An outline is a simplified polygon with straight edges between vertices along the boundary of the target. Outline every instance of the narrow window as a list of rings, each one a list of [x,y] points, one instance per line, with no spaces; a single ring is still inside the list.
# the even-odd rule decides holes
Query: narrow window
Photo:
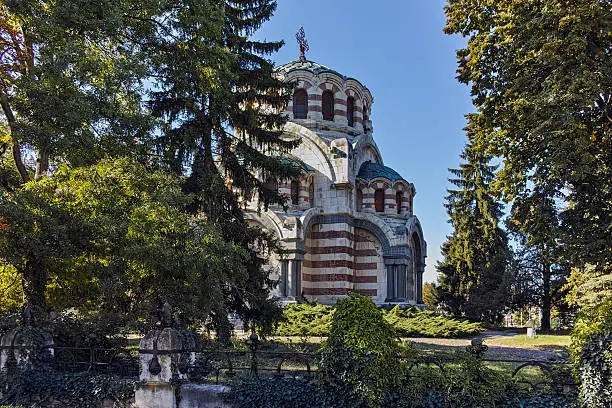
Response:
[[[363,104],[363,113],[364,123],[369,120],[368,107],[367,102],[364,101]]]
[[[294,92],[293,101],[293,113],[295,119],[306,119],[308,111],[308,97],[307,92],[303,89],[299,89]]]
[[[314,181],[310,181],[312,182],[309,185],[309,199],[311,209],[315,204],[315,198]]]
[[[362,210],[363,200],[363,194],[361,189],[359,188],[358,187],[356,194],[356,207],[357,211],[361,211]]]
[[[375,192],[375,208],[376,212],[384,212],[384,199],[385,194],[383,189],[377,189]]]
[[[353,97],[349,97],[347,100],[347,114],[348,126],[353,127],[354,125],[354,109],[355,101]]]
[[[334,120],[334,96],[333,92],[327,90],[323,92],[322,99],[322,108],[323,120],[332,121]]]
[[[396,204],[397,214],[401,214],[402,213],[401,209],[402,205],[402,197],[403,195],[401,191],[398,191],[396,194]]]
[[[287,260],[282,260],[281,263],[281,275],[279,284],[280,288],[280,293],[282,297],[287,297],[288,295],[288,279],[289,261]]]
[[[300,184],[299,186],[299,181],[295,180],[294,179],[291,183],[291,203],[294,205],[298,205],[299,201],[299,190]]]

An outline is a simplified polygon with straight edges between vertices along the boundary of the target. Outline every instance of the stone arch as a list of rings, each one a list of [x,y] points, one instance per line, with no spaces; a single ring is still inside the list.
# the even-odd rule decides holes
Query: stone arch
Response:
[[[427,248],[420,223],[416,216],[411,216],[407,224],[407,234],[408,240],[412,253],[409,277],[409,282],[411,279],[413,298],[418,303],[422,303],[422,297],[423,275],[425,268],[425,263]]]
[[[295,123],[289,122],[285,124],[283,131],[288,138],[302,139],[302,143],[292,152],[293,155],[301,157],[315,156],[316,162],[312,162],[304,160],[304,163],[312,167],[325,176],[329,178],[333,182],[337,181],[333,165],[329,159],[332,155],[329,148],[315,133],[308,129]],[[304,153],[311,153],[310,155],[300,153],[300,150],[304,150]]]

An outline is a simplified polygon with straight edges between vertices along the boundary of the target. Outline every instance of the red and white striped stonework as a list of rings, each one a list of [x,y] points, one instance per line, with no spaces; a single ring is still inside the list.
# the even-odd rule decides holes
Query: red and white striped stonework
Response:
[[[301,142],[288,156],[303,162],[304,174],[297,180],[278,180],[279,193],[288,198],[286,207],[271,205],[267,211],[261,211],[254,202],[248,204],[247,219],[277,236],[282,247],[282,254],[270,259],[270,269],[280,281],[276,295],[287,301],[299,300],[302,296],[309,300],[317,299],[323,304],[332,304],[352,291],[369,296],[377,303],[420,303],[420,288],[425,263],[426,247],[419,221],[413,212],[414,186],[392,169],[383,165],[382,157],[373,136],[373,128],[370,119],[373,99],[369,90],[358,81],[312,61],[298,60],[277,68],[277,75],[287,81],[295,84],[296,113],[306,119],[294,119],[293,99],[284,111],[290,121],[283,127],[284,138]],[[353,105],[352,127],[347,116],[349,100]],[[293,204],[296,186],[298,202]]]
[[[380,243],[375,235],[368,231],[342,223],[335,224],[317,224],[307,233],[306,248],[302,270],[302,293],[311,300],[317,299],[325,303],[332,303],[351,292],[355,292],[375,298],[374,300],[383,301],[383,295],[380,290],[385,285],[385,277],[378,272],[384,269],[384,263],[380,250]]]

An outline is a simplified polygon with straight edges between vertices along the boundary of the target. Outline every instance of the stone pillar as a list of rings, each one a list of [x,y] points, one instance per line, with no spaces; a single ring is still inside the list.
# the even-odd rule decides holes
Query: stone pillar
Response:
[[[54,343],[51,335],[42,329],[35,326],[35,320],[29,306],[27,304],[23,310],[21,318],[21,326],[13,329],[0,337],[0,370],[5,371],[16,367],[20,367],[37,364],[45,364],[53,362],[54,352]]]
[[[39,328],[33,327],[18,327],[4,334],[0,339],[0,370],[7,370],[14,367],[49,363],[52,361],[54,354],[54,343],[51,335]]]
[[[140,342],[140,379],[142,384],[136,387],[135,398],[135,407],[140,408],[177,408],[177,395],[181,380],[186,382],[188,369],[195,359],[194,342],[185,332],[173,327],[171,313],[168,305],[165,305],[159,322],[156,323],[157,328],[146,335]]]

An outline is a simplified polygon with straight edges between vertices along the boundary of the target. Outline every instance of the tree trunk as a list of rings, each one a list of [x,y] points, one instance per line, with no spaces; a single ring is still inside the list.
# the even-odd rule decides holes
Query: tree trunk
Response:
[[[0,104],[8,122],[12,141],[12,152],[14,161],[18,171],[24,183],[29,181],[29,176],[22,159],[21,149],[15,126],[16,122],[6,94],[0,91]]]
[[[551,326],[550,327],[551,309],[551,290],[550,286],[551,282],[551,264],[546,263],[541,266],[543,267],[542,272],[543,285],[542,288],[542,305],[541,303],[542,310],[541,331],[549,331]]]
[[[33,258],[26,261],[25,267],[22,272],[23,296],[24,303],[30,306],[32,313],[35,318],[40,318],[44,313],[46,309],[46,301],[45,297],[47,277],[45,266],[41,260]]]
[[[36,170],[34,180],[39,181],[46,174],[49,168],[49,156],[47,152],[42,150],[41,150],[38,155],[36,167]]]

